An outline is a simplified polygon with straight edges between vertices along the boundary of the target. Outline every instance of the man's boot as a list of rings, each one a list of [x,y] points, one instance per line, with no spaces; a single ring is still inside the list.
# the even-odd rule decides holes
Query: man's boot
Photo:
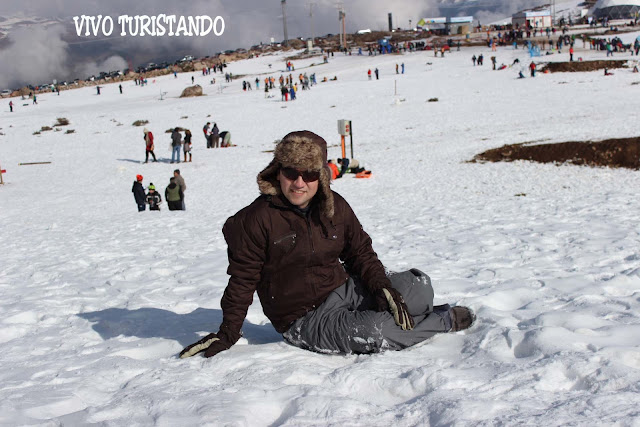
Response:
[[[452,326],[450,331],[455,332],[467,329],[472,326],[476,318],[474,314],[468,307],[461,306],[457,306],[449,309],[449,314],[451,318],[451,322]]]

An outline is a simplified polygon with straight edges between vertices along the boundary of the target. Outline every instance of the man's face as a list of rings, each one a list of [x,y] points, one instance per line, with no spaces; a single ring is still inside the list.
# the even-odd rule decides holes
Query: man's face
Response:
[[[309,182],[305,182],[300,174],[295,180],[288,179],[283,173],[281,168],[278,174],[278,179],[280,183],[280,187],[282,192],[289,202],[295,206],[303,209],[307,207],[317,192],[319,180]]]

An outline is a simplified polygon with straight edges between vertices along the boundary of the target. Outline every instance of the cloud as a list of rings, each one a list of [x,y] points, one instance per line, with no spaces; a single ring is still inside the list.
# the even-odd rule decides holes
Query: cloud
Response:
[[[127,68],[127,63],[122,57],[118,56],[112,56],[103,61],[95,62],[85,62],[78,65],[75,69],[75,75],[79,75],[85,77],[93,75],[97,75],[104,70],[105,72],[112,71],[123,70]]]
[[[10,34],[10,46],[0,52],[0,87],[7,88],[12,88],[24,82],[32,82],[36,84],[44,82],[51,81],[52,75],[65,75],[69,73],[68,62],[68,45],[60,38],[64,30],[61,26],[54,26],[47,28],[37,26],[32,28],[19,28]]]

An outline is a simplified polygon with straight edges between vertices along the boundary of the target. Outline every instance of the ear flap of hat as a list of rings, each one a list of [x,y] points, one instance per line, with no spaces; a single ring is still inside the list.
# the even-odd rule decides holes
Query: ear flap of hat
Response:
[[[271,195],[277,195],[281,191],[279,183],[277,179],[277,175],[279,171],[279,162],[274,159],[270,163],[264,170],[259,173],[257,177],[257,181],[259,188],[260,194]]]
[[[328,167],[322,167],[320,176],[318,192],[321,193],[316,196],[320,197],[320,207],[322,215],[330,219],[334,217],[334,199],[332,191],[330,188],[330,172]]]

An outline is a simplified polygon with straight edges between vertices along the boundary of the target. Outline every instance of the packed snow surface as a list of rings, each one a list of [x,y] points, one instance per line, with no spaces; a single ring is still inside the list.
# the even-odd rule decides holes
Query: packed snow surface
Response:
[[[316,73],[318,84],[292,102],[282,102],[276,89],[265,98],[263,78],[283,73],[285,56],[272,55],[230,64],[227,70],[239,77],[229,85],[220,74],[187,73],[156,78],[143,88],[124,81],[122,96],[115,83],[103,86],[100,96],[92,87],[39,96],[37,105],[14,98],[15,112],[9,113],[5,98],[0,125],[0,164],[7,172],[0,190],[2,252],[0,266],[0,425],[109,425],[322,426],[535,425],[638,425],[640,418],[640,172],[632,170],[529,163],[466,163],[478,152],[512,143],[548,143],[638,136],[637,113],[640,109],[640,76],[624,68],[605,78],[602,72],[528,75],[529,54],[506,46],[493,53],[485,48],[464,48],[436,58],[431,51],[381,56],[333,55],[325,65],[319,57],[295,61],[292,75]],[[256,175],[271,160],[274,141],[295,130],[310,129],[329,141],[329,157],[340,157],[338,119],[353,120],[353,156],[374,173],[370,180],[345,176],[331,186],[348,200],[369,234],[381,260],[389,270],[420,269],[432,277],[437,302],[471,306],[478,316],[477,323],[467,331],[440,335],[404,351],[369,355],[327,356],[291,347],[273,330],[256,297],[243,327],[244,337],[233,348],[212,358],[177,359],[180,349],[220,326],[220,299],[228,280],[226,246],[221,231],[225,219],[257,197]],[[193,130],[193,163],[178,164],[187,183],[185,212],[138,212],[130,189],[137,173],[143,175],[145,187],[153,182],[162,194],[172,175],[167,129],[177,126]],[[207,150],[201,129],[208,120],[231,132],[236,147]],[[135,120],[148,120],[160,162],[145,164],[142,127],[131,126]],[[207,96],[178,98],[193,76]],[[585,60],[605,57],[577,43],[575,56]],[[32,135],[62,117],[69,119],[70,125]],[[509,66],[519,57],[520,65],[492,72],[490,56]],[[485,66],[473,67],[471,55],[485,54]],[[534,60],[568,60],[568,51]],[[380,69],[380,79],[367,80],[367,69]],[[242,92],[241,79],[250,80],[254,90]],[[405,63],[405,74],[395,74],[395,64]],[[527,79],[515,78],[522,67]],[[52,162],[40,165],[17,165],[30,162]]]

